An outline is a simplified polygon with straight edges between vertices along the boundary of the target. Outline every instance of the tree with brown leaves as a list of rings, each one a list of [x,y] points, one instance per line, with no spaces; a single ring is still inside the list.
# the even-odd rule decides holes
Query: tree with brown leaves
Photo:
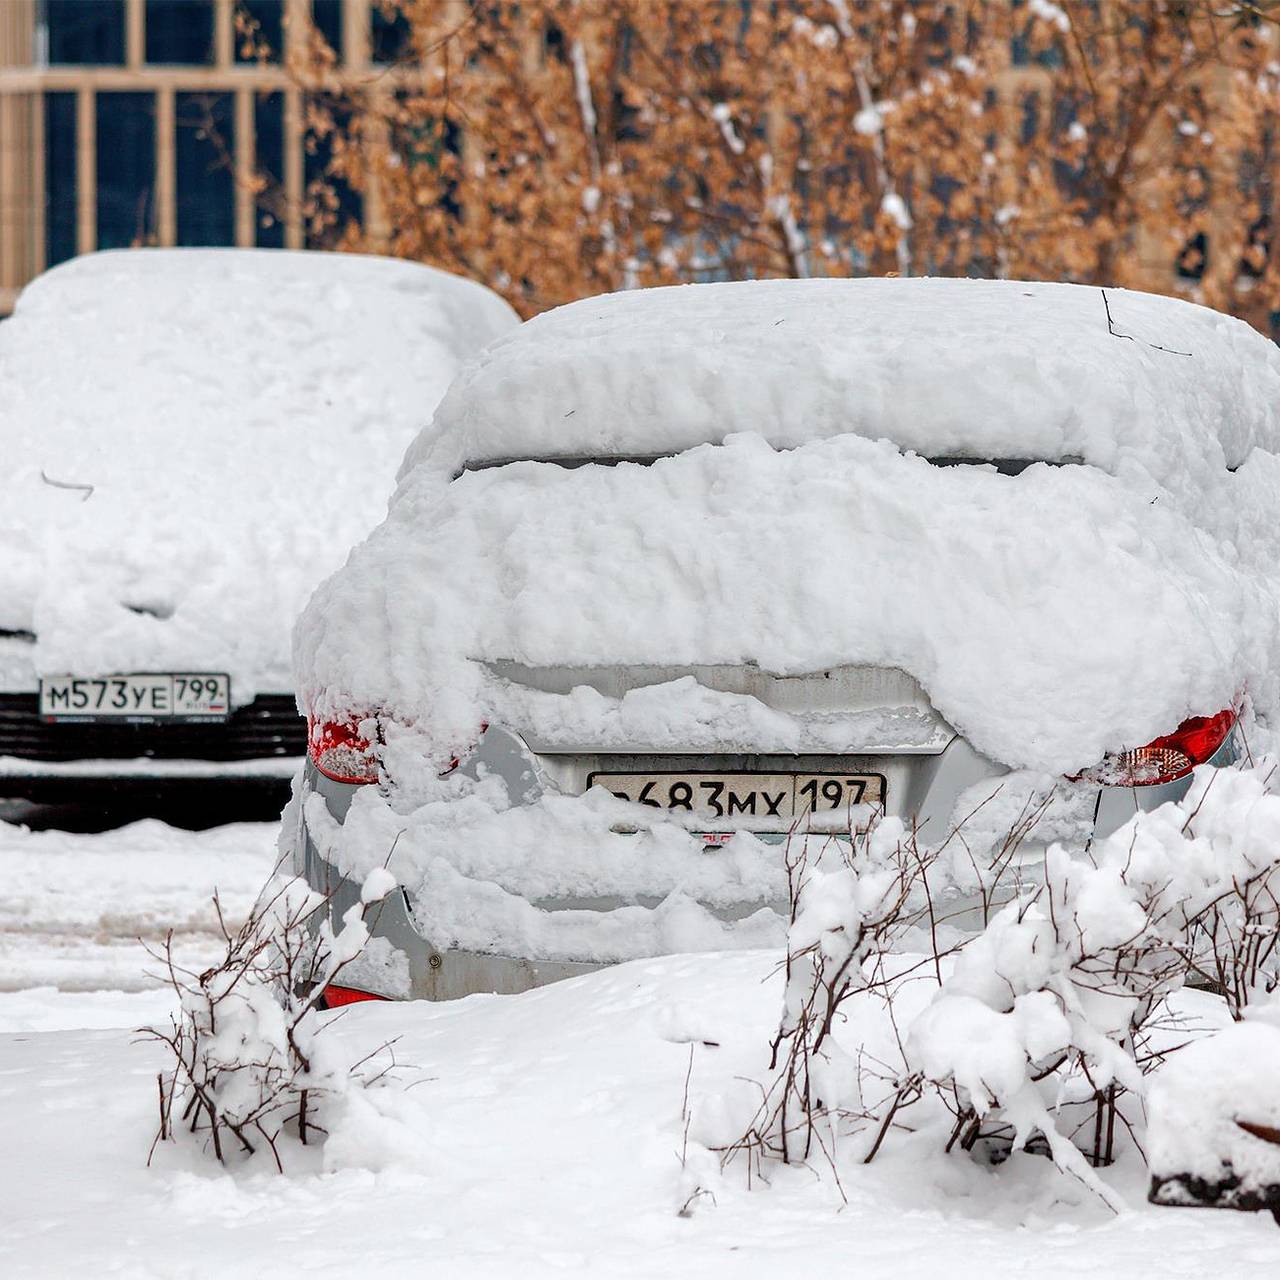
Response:
[[[453,0],[393,0],[408,20],[410,43],[401,61],[338,93],[315,40],[293,70],[309,92],[311,126],[333,151],[329,177],[366,195],[364,220],[340,227],[334,201],[316,203],[343,243],[425,260],[494,285],[525,314],[603,290],[713,278],[877,274],[1012,275],[1180,291],[1266,325],[1280,302],[1270,240],[1280,35],[1269,4],[1196,0],[1007,0],[524,0],[523,4]]]

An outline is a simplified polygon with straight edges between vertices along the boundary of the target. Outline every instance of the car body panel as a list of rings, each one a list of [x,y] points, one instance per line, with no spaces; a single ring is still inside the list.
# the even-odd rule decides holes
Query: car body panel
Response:
[[[696,815],[668,783],[663,812],[647,802],[654,777],[841,772],[884,780],[884,835],[953,849],[938,871],[954,923],[973,888],[990,908],[988,872],[1017,861],[1008,892],[1034,882],[1036,860],[1051,843],[1082,853],[1134,815],[1186,794],[1190,773],[1160,786],[1111,787],[1099,767],[1198,718],[1215,718],[1270,676],[1265,659],[1280,632],[1255,540],[1235,536],[1270,513],[1275,483],[1256,459],[1280,441],[1280,354],[1256,330],[1185,302],[1082,286],[1009,281],[833,280],[726,283],[631,291],[580,301],[533,318],[462,371],[405,459],[387,518],[313,598],[295,630],[295,666],[319,744],[358,725],[380,777],[354,804],[308,766],[299,793],[298,866],[359,875],[385,864],[401,879],[401,926],[426,941],[441,973],[456,948],[466,964],[435,990],[484,989],[484,954],[495,967],[488,989],[508,990],[532,955],[574,964],[678,950],[779,944],[785,934],[787,840],[855,840],[863,806],[802,821]],[[1228,764],[1241,748],[1233,733],[1211,763]],[[427,990],[411,961],[401,990]],[[1115,307],[1128,342],[1118,342],[1106,321]]]
[[[398,966],[363,963],[350,978],[362,990],[391,997],[439,1000],[485,992],[511,994],[602,967],[596,960],[536,959],[495,951],[437,947],[415,923],[412,894],[401,886],[370,914],[371,933],[397,958]],[[955,734],[941,752],[832,757],[757,757],[754,762],[775,770],[884,770],[892,813],[913,823],[921,841],[936,844],[947,841],[954,823],[968,815],[969,807],[997,794],[1008,771],[981,757],[964,739]],[[502,777],[515,795],[549,788],[563,794],[582,794],[588,774],[602,763],[669,768],[677,758],[681,768],[728,767],[742,762],[724,757],[612,756],[535,752],[512,731],[492,726],[463,769],[471,774],[492,773]],[[304,816],[308,796],[321,797],[329,815],[341,825],[360,786],[327,778],[308,760],[298,783],[297,803],[291,808],[285,842],[292,852],[293,869],[327,900],[327,911],[336,923],[360,897],[359,885],[326,859]],[[1075,800],[1092,813],[1089,839],[1102,839],[1135,815],[1183,798],[1192,782],[1190,776],[1146,788],[1063,783],[1080,791]],[[629,904],[621,898],[558,897],[538,899],[533,905],[545,912],[609,912]],[[1022,864],[1016,884],[1034,884],[1044,844],[1033,840],[1019,854]],[[980,927],[981,907],[977,899],[952,904],[948,914],[955,927]],[[1227,768],[1242,755],[1239,734],[1234,730],[1208,763]],[[762,837],[780,844],[789,839],[786,832],[771,832]],[[712,908],[721,918],[734,919],[735,908]],[[772,909],[785,914],[786,904],[778,901]]]
[[[0,543],[0,796],[49,796],[79,779],[151,785],[269,779],[275,787],[303,754],[306,726],[296,710],[289,657],[291,625],[307,596],[380,516],[398,462],[463,361],[519,320],[502,298],[475,282],[418,263],[353,254],[186,248],[107,251],[61,263],[28,285],[0,332]],[[230,716],[181,729],[169,720],[107,727],[54,722],[30,711],[42,675],[91,678],[171,673],[229,676]]]

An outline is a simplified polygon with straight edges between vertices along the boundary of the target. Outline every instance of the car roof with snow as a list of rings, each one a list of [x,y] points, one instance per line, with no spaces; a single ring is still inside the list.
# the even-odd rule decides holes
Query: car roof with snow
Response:
[[[311,590],[381,517],[404,449],[424,425],[461,362],[519,321],[508,304],[483,286],[420,264],[361,255],[243,250],[147,250],[96,253],[58,266],[29,285],[0,331],[0,530],[0,631],[36,633],[34,663],[40,671],[228,670],[236,703],[257,689],[289,689],[289,630]]]
[[[410,450],[404,469],[430,457],[458,466],[522,458],[645,457],[674,452],[747,430],[782,448],[846,433],[884,439],[928,457],[1084,460],[1113,472],[1131,460],[1162,481],[1187,468],[1237,466],[1256,445],[1274,451],[1280,443],[1280,351],[1250,325],[1181,299],[1082,285],[953,279],[868,279],[740,281],[628,291],[585,299],[537,316],[499,342],[457,379],[437,411],[433,427]]]

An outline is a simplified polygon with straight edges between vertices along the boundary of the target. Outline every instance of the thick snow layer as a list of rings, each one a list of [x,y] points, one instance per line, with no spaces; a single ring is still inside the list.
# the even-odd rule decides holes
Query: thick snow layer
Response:
[[[471,741],[482,720],[535,730],[567,715],[584,741],[617,746],[626,740],[744,751],[744,729],[757,733],[758,749],[795,749],[783,714],[747,716],[743,698],[671,683],[612,700],[586,692],[517,701],[481,659],[509,659],[530,665],[756,663],[770,672],[800,674],[845,664],[898,667],[915,677],[950,724],[993,760],[1063,774],[1091,766],[1109,749],[1143,744],[1193,716],[1228,707],[1246,687],[1268,707],[1277,657],[1280,544],[1274,513],[1275,458],[1260,452],[1238,472],[1206,476],[1197,501],[1185,501],[1148,479],[1114,476],[1090,465],[1034,466],[1013,477],[977,466],[936,467],[885,442],[845,434],[780,452],[756,435],[740,435],[651,464],[567,468],[532,462],[465,474],[453,482],[434,466],[417,467],[399,487],[387,520],[316,594],[298,626],[296,652],[302,693],[320,713],[379,710],[416,728],[443,762]]]
[[[37,673],[160,670],[228,671],[235,703],[290,688],[288,628],[310,592],[381,515],[399,457],[431,412],[461,362],[517,322],[505,303],[481,286],[417,264],[357,256],[226,250],[144,250],[96,254],[61,265],[29,286],[0,332],[0,540],[0,630],[35,632],[34,647],[10,641],[0,653],[0,687],[29,687]]]
[[[1235,1024],[1174,1054],[1158,1073],[1150,1093],[1148,1158],[1155,1177],[1196,1179],[1214,1187],[1238,1178],[1241,1192],[1257,1193],[1280,1187],[1280,1145],[1243,1130],[1238,1121],[1274,1131],[1280,1130],[1280,1089],[1277,1085],[1277,1065],[1280,1061],[1280,1028],[1272,1021],[1259,1020]]]
[[[1274,450],[1280,440],[1280,351],[1244,323],[1187,302],[1120,290],[1060,284],[946,279],[739,282],[631,291],[589,298],[536,317],[494,347],[460,377],[440,406],[433,434],[421,437],[411,460],[439,448],[453,462],[519,457],[628,455],[676,451],[747,429],[784,448],[847,432],[889,440],[926,455],[1061,459],[1074,455],[1119,474],[1132,463],[1168,484],[1184,471],[1238,465],[1255,445]]]
[[[398,486],[386,520],[315,594],[294,633],[300,690],[318,717],[381,720],[386,789],[364,789],[339,832],[318,799],[306,812],[312,836],[341,871],[362,876],[389,856],[433,943],[548,957],[623,959],[666,950],[760,945],[777,940],[780,852],[748,836],[705,857],[685,823],[598,795],[561,796],[552,763],[526,794],[496,778],[434,780],[454,756],[466,758],[485,722],[567,750],[736,753],[858,750],[917,705],[826,719],[683,676],[628,688],[626,680],[566,688],[505,678],[513,670],[751,669],[791,677],[847,666],[907,672],[945,722],[990,760],[1053,783],[1247,697],[1264,718],[1276,718],[1280,635],[1280,351],[1242,324],[1182,302],[1109,292],[1116,337],[1097,289],[952,281],[871,281],[685,288],[586,301],[535,321],[495,345],[456,382]],[[456,473],[463,458],[512,454],[662,454],[655,462],[568,467],[534,459]],[[1046,460],[1020,470],[929,461],[956,454]],[[577,910],[607,897],[617,910]]]
[[[717,1123],[716,1102],[740,1075],[758,1077],[782,999],[776,953],[645,961],[513,998],[479,997],[443,1006],[356,1007],[338,1017],[334,1031],[355,1058],[396,1037],[397,1084],[358,1096],[322,1150],[287,1146],[283,1178],[259,1164],[226,1172],[198,1160],[188,1146],[164,1146],[145,1168],[156,1117],[157,1050],[126,1031],[0,1035],[0,1116],[10,1177],[1,1213],[0,1264],[6,1277],[94,1274],[178,1276],[419,1276],[426,1270],[456,1280],[701,1277],[711,1280],[776,1280],[844,1274],[853,1266],[906,1280],[988,1280],[992,1276],[1192,1280],[1219,1274],[1262,1280],[1280,1268],[1280,1235],[1268,1218],[1148,1208],[1141,1164],[1132,1160],[1102,1174],[1134,1209],[1118,1218],[1042,1157],[1022,1154],[992,1169],[961,1153],[942,1155],[947,1132],[894,1133],[873,1165],[863,1166],[856,1141],[837,1152],[845,1205],[824,1162],[773,1170],[749,1189],[741,1162],[722,1175],[701,1140]],[[892,1032],[855,1011],[835,1032],[851,1050],[866,1042],[892,1055]],[[709,1190],[678,1215],[697,1182]]]

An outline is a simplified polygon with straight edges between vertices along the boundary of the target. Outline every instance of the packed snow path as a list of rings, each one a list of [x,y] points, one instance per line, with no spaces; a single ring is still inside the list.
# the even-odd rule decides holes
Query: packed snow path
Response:
[[[174,931],[176,953],[184,962],[207,963],[222,951],[212,899],[216,888],[228,923],[235,927],[243,918],[275,863],[275,823],[235,824],[198,832],[181,830],[157,821],[142,821],[117,830],[94,834],[30,830],[0,822],[0,873],[5,887],[0,896],[0,1030],[42,1029],[52,1027],[132,1027],[169,1006],[154,964],[149,962],[141,943],[161,944],[169,929]]]

